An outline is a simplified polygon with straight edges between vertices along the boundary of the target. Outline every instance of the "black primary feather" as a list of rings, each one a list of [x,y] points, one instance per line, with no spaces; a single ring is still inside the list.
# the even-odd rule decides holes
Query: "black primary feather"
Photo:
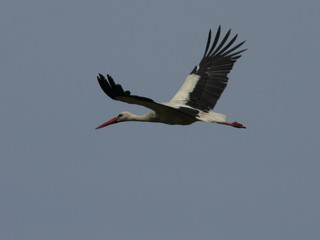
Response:
[[[119,97],[128,97],[143,101],[153,102],[153,100],[149,98],[133,95],[131,95],[130,91],[124,91],[121,85],[119,84],[115,84],[114,80],[113,79],[110,75],[107,75],[107,79],[101,74],[100,73],[97,77],[99,83],[101,88],[109,97],[115,100],[120,100],[116,98]]]
[[[194,108],[207,112],[213,109],[224,90],[228,82],[228,75],[237,59],[241,57],[241,53],[248,49],[238,50],[240,51],[235,52],[239,47],[243,45],[245,41],[241,42],[233,47],[232,46],[239,35],[235,35],[228,43],[228,39],[231,33],[231,28],[225,35],[220,43],[218,44],[222,27],[219,26],[212,44],[210,48],[211,40],[211,31],[210,29],[204,55],[199,65],[194,68],[191,73],[199,76],[199,79],[192,92],[189,93],[189,97],[186,104]]]

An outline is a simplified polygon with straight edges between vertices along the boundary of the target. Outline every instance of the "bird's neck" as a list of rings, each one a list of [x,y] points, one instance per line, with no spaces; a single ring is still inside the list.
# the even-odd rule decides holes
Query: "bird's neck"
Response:
[[[150,112],[144,115],[136,115],[131,113],[130,116],[129,118],[128,116],[128,121],[135,121],[148,122],[152,122],[156,121],[156,117],[154,112]]]

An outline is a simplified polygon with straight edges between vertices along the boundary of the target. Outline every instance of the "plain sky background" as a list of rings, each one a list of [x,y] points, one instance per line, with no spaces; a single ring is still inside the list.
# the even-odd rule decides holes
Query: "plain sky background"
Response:
[[[26,1],[2,0],[0,4],[0,117],[0,240],[100,240],[104,239],[121,240],[192,240],[196,239],[251,240],[284,240],[320,240],[320,165],[319,110],[320,2],[316,0],[243,1],[215,0],[158,1],[84,0]],[[224,34],[230,27],[233,34],[239,33],[238,41],[247,40],[244,47],[249,48],[235,65],[230,75],[229,85],[217,104],[215,111],[227,114],[230,121],[239,121],[247,126],[246,130],[211,124],[198,123],[188,126],[173,126],[150,123],[123,123],[99,130],[93,128],[125,110],[140,114],[146,113],[148,109],[110,100],[101,90],[96,79],[97,73],[110,74],[130,92],[162,102],[168,101],[181,86],[185,78],[202,57],[209,28],[215,31],[220,23]]]

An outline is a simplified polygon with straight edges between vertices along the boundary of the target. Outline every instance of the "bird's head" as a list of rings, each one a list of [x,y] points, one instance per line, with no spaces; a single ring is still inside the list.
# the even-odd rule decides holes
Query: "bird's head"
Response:
[[[121,112],[117,117],[113,118],[110,120],[104,123],[97,127],[95,128],[98,129],[99,129],[107,126],[113,124],[126,121],[130,121],[130,118],[132,114],[128,112]]]

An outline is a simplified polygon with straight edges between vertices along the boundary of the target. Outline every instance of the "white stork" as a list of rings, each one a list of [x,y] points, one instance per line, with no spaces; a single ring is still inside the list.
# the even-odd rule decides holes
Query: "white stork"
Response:
[[[136,104],[152,109],[147,115],[139,116],[135,115],[129,112],[122,112],[116,117],[104,123],[95,129],[99,129],[109,125],[121,122],[130,121],[157,122],[174,125],[175,124],[184,125],[188,125],[198,121],[228,125],[237,128],[246,128],[238,122],[226,122],[226,115],[209,111],[213,109],[228,83],[228,74],[232,68],[237,59],[241,57],[240,53],[244,52],[246,49],[236,51],[245,41],[233,46],[237,36],[237,34],[227,43],[231,30],[231,28],[226,34],[220,43],[219,42],[221,27],[219,26],[212,44],[211,43],[211,29],[209,32],[208,38],[204,54],[202,59],[199,63],[186,78],[185,82],[170,102],[162,103],[158,103],[149,98],[133,95],[128,91],[124,91],[121,85],[115,83],[111,76],[107,74],[107,79],[100,73],[97,78],[103,91],[111,98],[115,100],[125,102],[131,104]]]

